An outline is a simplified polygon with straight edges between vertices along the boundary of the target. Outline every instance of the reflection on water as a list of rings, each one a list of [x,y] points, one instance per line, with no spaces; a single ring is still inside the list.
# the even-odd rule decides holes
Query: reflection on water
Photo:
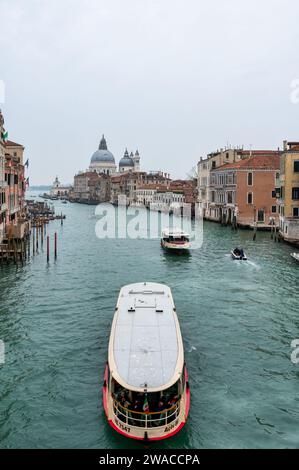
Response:
[[[0,267],[0,338],[6,343],[6,363],[0,367],[0,447],[48,447],[139,448],[139,444],[116,435],[105,422],[101,404],[102,375],[107,355],[108,337],[115,305],[120,287],[125,284],[145,280],[166,283],[172,288],[183,335],[191,389],[191,410],[189,423],[177,437],[153,446],[159,448],[235,447],[298,447],[298,367],[290,362],[291,341],[299,336],[298,303],[298,267],[291,258],[292,247],[272,242],[268,233],[258,233],[256,242],[252,242],[252,233],[247,231],[233,232],[216,224],[205,223],[203,247],[184,256],[165,252],[161,247],[159,238],[108,240],[95,237],[94,207],[74,204],[62,205],[58,200],[54,205],[68,217],[61,228],[59,221],[50,224],[51,250],[53,250],[53,231],[58,232],[58,261],[54,263],[52,251],[50,265],[46,267],[46,257],[43,251],[24,267]],[[239,245],[243,246],[249,258],[247,263],[234,263],[229,254],[232,248]]]

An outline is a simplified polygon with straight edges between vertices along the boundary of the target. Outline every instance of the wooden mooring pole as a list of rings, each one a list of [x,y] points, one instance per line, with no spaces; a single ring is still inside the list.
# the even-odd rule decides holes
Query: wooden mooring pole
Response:
[[[54,237],[54,257],[56,261],[57,259],[57,232],[55,232]]]
[[[50,247],[49,238],[49,234],[47,237],[47,263],[49,263],[49,257]]]

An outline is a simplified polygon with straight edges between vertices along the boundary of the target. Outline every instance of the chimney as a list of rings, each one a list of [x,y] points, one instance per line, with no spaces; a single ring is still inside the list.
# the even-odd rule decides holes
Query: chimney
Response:
[[[288,150],[288,145],[286,144],[288,144],[287,140],[284,140],[283,143],[283,150],[286,151]]]

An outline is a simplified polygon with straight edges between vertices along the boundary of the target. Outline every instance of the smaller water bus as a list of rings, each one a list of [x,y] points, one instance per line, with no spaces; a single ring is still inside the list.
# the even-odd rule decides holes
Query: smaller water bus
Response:
[[[188,234],[180,229],[176,228],[172,229],[167,229],[162,230],[161,245],[164,249],[172,251],[189,251],[190,247],[189,234]]]
[[[170,288],[161,284],[145,282],[124,286],[120,291],[113,320],[109,342],[108,361],[105,369],[103,389],[103,405],[108,422],[112,428],[120,434],[126,437],[147,442],[169,438],[179,432],[185,424],[189,413],[190,401],[190,393],[187,370],[184,360],[184,351],[181,333],[177,315]]]

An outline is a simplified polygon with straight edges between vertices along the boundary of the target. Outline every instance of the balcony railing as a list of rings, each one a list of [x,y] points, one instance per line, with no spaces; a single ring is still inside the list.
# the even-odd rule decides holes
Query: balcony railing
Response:
[[[118,402],[114,399],[113,406],[113,410],[116,417],[121,421],[128,425],[144,428],[162,427],[170,423],[176,419],[179,415],[180,411],[180,401],[170,408],[163,411],[153,412],[136,412],[124,407]]]

